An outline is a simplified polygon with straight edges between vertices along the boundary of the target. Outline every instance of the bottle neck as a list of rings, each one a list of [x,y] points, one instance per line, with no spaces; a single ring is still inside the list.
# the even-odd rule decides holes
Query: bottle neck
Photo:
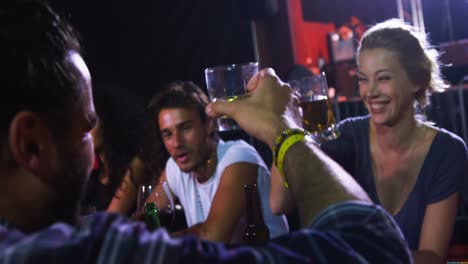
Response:
[[[160,226],[160,222],[157,207],[156,203],[152,202],[154,203],[146,203],[145,206],[144,210],[145,216],[145,222],[149,230],[153,230],[159,228]]]

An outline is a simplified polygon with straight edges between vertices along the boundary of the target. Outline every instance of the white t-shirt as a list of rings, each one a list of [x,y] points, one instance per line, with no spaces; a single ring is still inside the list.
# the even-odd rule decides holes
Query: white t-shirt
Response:
[[[289,228],[285,215],[279,216],[273,215],[271,211],[269,202],[270,184],[270,175],[269,170],[260,156],[252,146],[241,140],[231,141],[226,142],[219,140],[217,147],[217,151],[218,163],[213,176],[203,183],[199,183],[196,178],[192,173],[186,173],[181,171],[175,161],[171,158],[168,159],[165,170],[168,184],[172,191],[179,199],[185,211],[185,215],[188,227],[205,221],[210,210],[212,201],[220,182],[221,177],[226,167],[232,164],[240,162],[245,162],[257,164],[258,168],[257,186],[261,202],[264,220],[270,231],[271,238],[287,233]],[[245,221],[244,216],[237,227],[232,241],[238,241],[239,237],[243,230]]]

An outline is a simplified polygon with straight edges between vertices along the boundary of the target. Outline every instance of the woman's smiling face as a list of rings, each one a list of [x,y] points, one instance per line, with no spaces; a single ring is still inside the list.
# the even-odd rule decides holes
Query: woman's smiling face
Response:
[[[414,111],[415,93],[419,90],[418,86],[411,82],[407,73],[400,62],[396,53],[382,48],[368,49],[361,51],[358,58],[359,70],[358,74],[360,95],[371,116],[371,121],[378,125],[383,125],[392,126],[404,117],[409,115],[414,116]]]

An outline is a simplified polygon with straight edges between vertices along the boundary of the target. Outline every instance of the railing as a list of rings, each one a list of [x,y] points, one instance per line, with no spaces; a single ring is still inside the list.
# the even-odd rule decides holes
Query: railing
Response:
[[[465,142],[468,142],[466,118],[468,107],[464,98],[468,97],[468,88],[460,85],[449,89],[442,93],[436,93],[431,96],[431,104],[427,114],[430,120],[434,121],[437,126],[444,128],[458,135],[463,138]]]

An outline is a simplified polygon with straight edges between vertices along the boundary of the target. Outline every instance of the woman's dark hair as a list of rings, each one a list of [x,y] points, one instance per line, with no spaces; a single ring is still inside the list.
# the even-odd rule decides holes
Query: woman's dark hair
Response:
[[[123,176],[131,161],[135,157],[139,157],[142,161],[144,165],[144,175],[147,181],[153,180],[160,175],[165,164],[160,161],[161,152],[160,154],[161,145],[154,122],[149,114],[146,110],[145,103],[139,98],[129,93],[115,85],[98,86],[94,88],[94,98],[96,110],[99,118],[99,122],[102,135],[102,150],[105,154],[110,173],[109,189],[114,192],[121,182]]]

